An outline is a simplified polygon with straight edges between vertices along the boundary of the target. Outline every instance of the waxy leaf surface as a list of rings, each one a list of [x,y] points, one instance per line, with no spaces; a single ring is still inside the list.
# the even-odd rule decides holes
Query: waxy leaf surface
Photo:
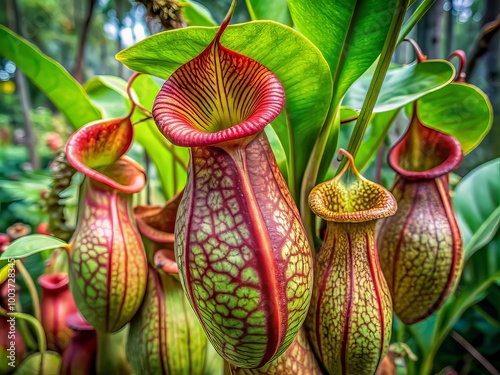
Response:
[[[285,26],[270,21],[257,21],[228,27],[221,39],[221,44],[225,47],[260,62],[276,75],[285,89],[286,99],[285,109],[289,122],[289,131],[276,131],[289,159],[290,155],[294,155],[294,162],[290,169],[295,173],[295,185],[300,186],[307,161],[329,106],[331,95],[331,80],[328,66],[318,50],[300,34]],[[129,68],[166,79],[180,66],[200,54],[214,38],[217,29],[194,27],[157,34],[119,53],[116,57]],[[279,128],[287,129],[281,121]],[[277,116],[282,119],[286,120],[286,116]]]
[[[380,54],[396,9],[397,0],[342,0],[338,1],[324,0],[287,0],[295,27],[318,47],[329,64],[334,83],[333,106],[337,105],[351,84],[363,74],[372,64]]]
[[[99,111],[92,103],[81,86],[59,63],[45,55],[35,47],[5,27],[0,24],[0,55],[14,62],[22,72],[40,88],[68,119],[75,128],[77,128],[87,123],[100,119],[101,115]]]
[[[476,87],[468,84],[456,83],[452,83],[436,91],[431,93],[421,98],[418,103],[418,115],[422,123],[429,127],[454,136],[461,143],[464,154],[467,154],[477,146],[487,134],[491,127],[493,118],[493,113],[490,101],[482,91]]]
[[[455,72],[454,68],[448,61],[442,60],[430,60],[419,63],[414,63],[389,70],[386,75],[373,112],[377,113],[390,111],[404,106],[431,92],[439,89],[450,83],[454,76]],[[365,99],[372,76],[373,72],[370,70],[354,83],[347,92],[342,104],[357,109],[361,108]]]
[[[36,234],[19,238],[13,242],[1,256],[1,259],[17,259],[24,258],[39,252],[66,246],[67,243],[57,238],[51,236],[41,235],[36,235]]]
[[[498,189],[500,178],[500,157],[482,165],[471,172],[462,179],[457,186],[453,198],[453,202],[465,247],[465,258],[467,259],[480,249],[489,243],[495,235],[498,230],[500,223],[500,196]]]

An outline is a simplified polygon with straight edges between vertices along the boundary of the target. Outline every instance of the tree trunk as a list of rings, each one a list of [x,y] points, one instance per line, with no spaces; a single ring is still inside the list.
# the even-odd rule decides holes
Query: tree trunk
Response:
[[[87,11],[81,32],[76,60],[74,75],[75,79],[81,83],[83,83],[84,79],[84,74],[83,70],[85,59],[85,49],[91,24],[94,8],[97,0],[88,0],[88,4]]]
[[[33,126],[30,117],[31,104],[29,90],[25,77],[21,71],[17,69],[15,74],[15,78],[22,106],[24,130],[24,143],[28,150],[29,154],[29,159],[32,169],[40,169],[40,161],[35,148],[35,140]],[[9,24],[8,26],[17,33],[22,36],[21,34],[20,21],[20,13],[15,0],[7,0],[6,2],[7,20]]]
[[[445,0],[437,0],[418,24],[417,29],[417,40],[424,54],[430,59],[444,58],[443,54],[443,27],[444,19],[446,15],[443,7]]]

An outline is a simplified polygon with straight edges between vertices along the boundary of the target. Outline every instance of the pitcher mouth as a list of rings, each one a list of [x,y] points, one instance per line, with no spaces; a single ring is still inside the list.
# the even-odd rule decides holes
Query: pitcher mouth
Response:
[[[388,156],[388,163],[395,172],[407,179],[432,179],[446,174],[457,168],[460,164],[463,157],[463,153],[459,141],[449,135],[427,127],[418,118],[415,104],[412,120],[405,134],[391,149]]]
[[[339,149],[339,154],[342,154],[350,160],[336,178],[317,185],[311,192],[309,198],[311,210],[325,221],[351,223],[366,222],[393,215],[397,209],[397,204],[395,199],[392,194],[383,187],[375,183],[364,178],[356,169],[353,157],[343,149]]]
[[[231,18],[227,17],[224,21],[214,39],[202,53],[176,70],[164,84],[155,101],[153,108],[153,118],[159,129],[173,144],[187,147],[206,146],[239,139],[256,134],[277,117],[284,107],[285,97],[283,88],[277,77],[263,65],[254,60],[223,47],[220,43],[220,38]]]

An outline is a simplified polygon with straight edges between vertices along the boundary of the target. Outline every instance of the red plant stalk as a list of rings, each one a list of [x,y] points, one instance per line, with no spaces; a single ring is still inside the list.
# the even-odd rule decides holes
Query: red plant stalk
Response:
[[[455,288],[459,280],[463,262],[463,247],[459,229],[451,202],[448,179],[451,171],[458,167],[462,159],[462,151],[459,142],[451,136],[426,127],[419,120],[415,103],[410,125],[406,133],[389,152],[389,164],[397,173],[392,191],[398,202],[399,210],[393,217],[385,219],[379,229],[377,239],[380,250],[380,262],[392,295],[395,313],[406,324],[413,324],[426,318],[438,309]]]
[[[190,158],[186,188],[180,205],[175,230],[175,251],[182,285],[207,335],[218,353],[227,361],[241,368],[261,367],[284,353],[293,340],[305,318],[309,304],[312,281],[312,257],[298,211],[278,167],[267,138],[263,130],[282,110],[285,98],[282,85],[272,72],[254,60],[223,47],[220,40],[234,9],[234,4],[214,39],[200,55],[182,66],[165,82],[154,103],[153,117],[159,129],[173,144],[190,148]]]

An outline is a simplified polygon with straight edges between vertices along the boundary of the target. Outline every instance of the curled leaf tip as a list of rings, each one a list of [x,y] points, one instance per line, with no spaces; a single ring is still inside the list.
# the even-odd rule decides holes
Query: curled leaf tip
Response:
[[[175,145],[189,147],[211,145],[239,139],[256,134],[278,116],[284,106],[285,98],[283,87],[275,75],[263,65],[256,61],[224,47],[220,43],[220,38],[228,24],[237,1],[233,1],[231,8],[214,39],[201,54],[177,69],[165,83],[157,96],[153,108],[153,117],[160,131]]]
[[[141,190],[145,183],[145,175],[141,166],[131,159],[124,156],[132,144],[134,131],[129,116],[119,118],[95,121],[79,129],[69,137],[66,147],[66,155],[69,162],[75,169],[96,181],[116,189],[131,193]]]
[[[318,216],[327,221],[344,222],[360,222],[369,221],[393,215],[396,211],[397,205],[395,200],[391,193],[381,186],[364,178],[356,169],[353,156],[344,149],[340,149],[338,155],[347,157],[349,161],[340,173],[334,178],[316,186],[311,192],[309,196],[309,203],[312,211]]]
[[[212,43],[219,43],[220,39],[220,38],[225,30],[229,24],[231,20],[235,10],[237,4],[237,0],[233,0],[227,14],[222,22],[214,40]]]

